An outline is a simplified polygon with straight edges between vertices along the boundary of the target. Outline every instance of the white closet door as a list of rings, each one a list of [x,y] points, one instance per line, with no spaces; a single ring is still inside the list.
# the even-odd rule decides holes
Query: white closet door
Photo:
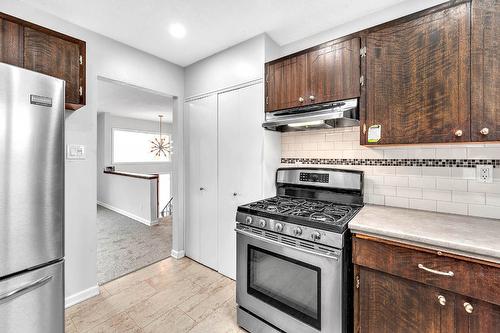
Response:
[[[237,205],[261,199],[262,191],[262,172],[263,130],[262,125],[264,113],[263,88],[262,83],[223,93],[218,95],[219,127],[219,157],[218,161],[219,171],[219,203],[218,207],[219,225],[218,239],[219,267],[219,272],[234,279],[236,275],[236,251],[235,220]]]
[[[186,103],[185,109],[188,113],[188,131],[189,135],[188,142],[188,163],[189,167],[187,183],[189,184],[186,231],[186,254],[193,259],[214,269],[218,268],[217,243],[217,95],[207,97]]]

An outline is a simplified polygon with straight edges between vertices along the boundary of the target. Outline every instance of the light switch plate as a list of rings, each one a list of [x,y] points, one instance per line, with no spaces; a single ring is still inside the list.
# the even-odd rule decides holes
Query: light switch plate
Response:
[[[83,145],[73,144],[69,144],[67,145],[66,154],[66,158],[70,160],[82,160],[86,158],[85,150],[85,146]]]
[[[478,182],[485,183],[493,183],[493,166],[491,165],[477,165],[476,168],[476,179]]]

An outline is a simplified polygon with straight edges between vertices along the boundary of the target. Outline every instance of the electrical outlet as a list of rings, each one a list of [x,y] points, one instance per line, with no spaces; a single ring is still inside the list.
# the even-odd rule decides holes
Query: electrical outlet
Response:
[[[491,165],[477,165],[476,168],[476,177],[478,182],[485,183],[493,183],[493,166]]]

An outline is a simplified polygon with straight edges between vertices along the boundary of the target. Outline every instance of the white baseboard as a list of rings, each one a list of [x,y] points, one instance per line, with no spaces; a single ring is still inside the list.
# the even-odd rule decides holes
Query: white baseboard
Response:
[[[106,208],[128,217],[142,223],[147,225],[150,226],[158,224],[158,219],[151,221],[133,214],[121,209],[99,201],[96,203]]]
[[[183,250],[178,251],[173,249],[171,251],[171,256],[176,259],[180,259],[184,257],[185,255],[185,251]]]
[[[65,298],[65,308],[67,308],[71,306],[81,302],[95,296],[99,295],[100,291],[98,285],[92,287],[72,295]]]

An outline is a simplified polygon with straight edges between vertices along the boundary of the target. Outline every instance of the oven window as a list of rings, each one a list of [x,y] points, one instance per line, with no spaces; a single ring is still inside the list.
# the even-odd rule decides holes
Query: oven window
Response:
[[[321,330],[321,269],[317,267],[262,249],[248,245],[248,262],[247,293],[263,301],[305,323]]]

